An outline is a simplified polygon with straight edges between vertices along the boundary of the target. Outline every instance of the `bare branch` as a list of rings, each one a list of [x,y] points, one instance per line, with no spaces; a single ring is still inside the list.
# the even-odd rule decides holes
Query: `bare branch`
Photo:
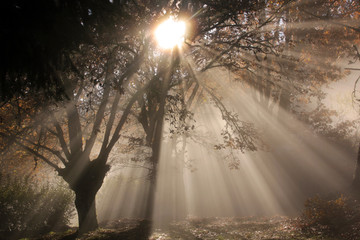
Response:
[[[24,141],[25,141],[34,146],[34,147],[41,148],[51,153],[60,159],[61,161],[65,166],[67,164],[66,160],[62,157],[60,152],[56,150],[54,150],[46,146],[42,145],[39,143],[35,143],[27,139],[24,139]],[[38,152],[37,150],[36,152]]]
[[[149,83],[148,83],[141,89],[134,94],[128,103],[127,106],[124,111],[120,120],[117,125],[117,126],[109,143],[107,147],[103,149],[104,150],[100,152],[99,156],[104,156],[108,155],[113,147],[120,137],[120,132],[127,119],[128,115],[131,113],[131,109],[134,103],[142,96],[149,85]]]
[[[116,112],[117,114],[117,109],[120,99],[120,92],[118,91],[117,90],[116,95],[113,104],[110,111],[111,112],[110,115],[108,123],[106,124],[106,128],[104,138],[100,152],[104,151],[109,141],[111,130],[113,126],[115,120]]]
[[[56,118],[53,114],[50,114],[52,118],[52,120],[57,132],[54,132],[50,129],[48,129],[48,131],[57,137],[59,141],[61,147],[67,159],[70,160],[71,156],[71,155],[68,148],[65,140],[64,135],[62,128]]]

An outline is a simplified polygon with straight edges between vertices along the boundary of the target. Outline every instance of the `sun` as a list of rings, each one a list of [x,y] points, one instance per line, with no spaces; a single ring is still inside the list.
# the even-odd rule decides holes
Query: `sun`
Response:
[[[184,40],[184,38],[186,26],[185,22],[181,21],[176,21],[172,19],[174,18],[169,18],[169,19],[163,22],[156,28],[155,33],[155,37],[160,48],[165,49],[171,49],[175,47],[177,44],[179,47]]]

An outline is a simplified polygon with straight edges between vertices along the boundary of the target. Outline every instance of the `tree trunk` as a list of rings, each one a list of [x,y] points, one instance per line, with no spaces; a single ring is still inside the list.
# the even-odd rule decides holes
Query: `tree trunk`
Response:
[[[95,196],[94,194],[90,194],[86,191],[81,191],[75,192],[76,196],[75,203],[76,209],[78,214],[79,232],[80,235],[87,232],[92,231],[98,228],[97,216],[96,215]]]
[[[98,225],[96,213],[95,198],[98,191],[102,185],[104,179],[106,175],[110,168],[106,163],[105,158],[101,159],[98,159],[88,162],[86,166],[79,167],[75,169],[68,168],[64,172],[60,172],[60,174],[69,185],[71,189],[75,192],[75,206],[78,214],[79,234],[80,235],[87,232],[92,231],[98,228]]]
[[[289,79],[287,78],[286,77],[287,81],[284,81],[280,94],[279,99],[279,108],[278,119],[285,121],[287,121],[287,113],[290,113],[291,109],[291,99],[290,88],[288,87],[291,83]],[[284,57],[291,56],[291,42],[294,37],[292,28],[286,24],[284,26],[283,34],[285,35],[284,49],[283,53]],[[290,23],[292,22],[289,12],[291,10],[287,9],[289,10],[284,10],[283,15],[284,20],[285,18],[285,23]],[[290,73],[291,69],[289,69],[289,66],[285,65],[281,67],[283,68],[285,72],[283,73],[286,76]]]
[[[355,169],[354,176],[352,184],[352,190],[354,194],[360,195],[360,142],[359,145],[358,151],[356,164]]]
[[[278,118],[284,120],[282,121],[286,121],[288,115],[287,115],[291,110],[291,99],[290,101],[291,96],[289,91],[286,89],[284,88],[281,90],[279,104],[279,109]]]
[[[145,126],[145,131],[147,135],[147,143],[152,149],[152,154],[150,162],[151,166],[149,172],[149,176],[150,184],[149,191],[146,198],[145,215],[145,219],[142,223],[140,227],[142,235],[139,239],[149,239],[151,232],[155,198],[158,166],[160,158],[161,145],[163,125],[165,110],[166,98],[169,88],[170,84],[170,80],[176,65],[180,64],[179,63],[179,53],[177,48],[174,48],[172,55],[169,71],[164,74],[164,80],[161,86],[159,86],[160,93],[159,98],[155,97],[154,105],[150,105],[149,108],[153,107],[158,108],[154,114],[153,124],[148,125],[150,126]]]
[[[157,178],[158,164],[160,157],[161,131],[160,129],[155,137],[155,140],[152,146],[153,152],[151,159],[152,166],[149,172],[149,178],[150,184],[148,193],[146,199],[145,213],[144,220],[140,224],[138,228],[140,233],[137,239],[144,240],[149,239],[153,225],[153,221],[154,207],[157,183]],[[162,122],[161,124],[161,128],[162,130]]]
[[[162,126],[162,120],[160,128],[155,135],[155,139],[152,146],[153,153],[151,158],[152,164],[149,174],[149,179],[150,183],[149,192],[147,198],[146,206],[145,219],[151,221],[153,217],[153,213],[154,207],[156,188],[157,178],[158,165],[160,157],[161,142]]]

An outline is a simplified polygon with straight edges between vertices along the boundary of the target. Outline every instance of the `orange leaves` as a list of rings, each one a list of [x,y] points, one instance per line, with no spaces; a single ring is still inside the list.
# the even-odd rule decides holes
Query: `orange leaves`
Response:
[[[301,96],[297,99],[299,103],[308,104],[310,101],[308,97],[303,95]]]
[[[353,19],[358,20],[360,19],[360,11],[357,11],[352,14]]]
[[[312,54],[311,56],[310,52],[302,52],[301,54],[301,58],[304,63],[310,63],[312,60]]]

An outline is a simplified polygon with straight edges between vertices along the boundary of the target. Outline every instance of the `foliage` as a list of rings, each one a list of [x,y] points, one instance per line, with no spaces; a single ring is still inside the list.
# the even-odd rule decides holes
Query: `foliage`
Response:
[[[194,118],[194,113],[190,112],[186,107],[186,105],[183,98],[180,94],[173,95],[175,96],[169,95],[167,96],[168,104],[169,102],[168,108],[165,114],[165,120],[169,121],[170,126],[169,128],[169,132],[174,135],[178,134],[179,135],[184,135],[190,133],[195,127],[194,123],[195,125],[196,120]]]
[[[350,229],[357,228],[359,224],[360,209],[357,201],[343,195],[328,198],[317,195],[317,196],[307,199],[305,203],[305,207],[302,214],[301,218],[299,220],[299,225],[301,230],[308,234],[316,234],[320,233],[334,236],[339,235],[339,236],[350,231]]]
[[[57,1],[44,1],[40,0],[30,1],[6,0],[1,3],[1,18],[2,24],[0,30],[2,37],[0,41],[0,47],[3,54],[0,57],[0,100],[6,100],[18,95],[40,94],[49,98],[63,99],[65,93],[64,82],[58,75],[57,71],[73,71],[73,64],[69,56],[73,51],[77,51],[81,44],[94,44],[99,38],[103,40],[102,44],[109,43],[109,39],[115,39],[119,36],[119,32],[128,33],[133,24],[126,25],[126,21],[130,20],[129,13],[123,9],[127,1],[96,1],[92,0],[78,1],[61,0]],[[117,24],[124,21],[125,26]]]
[[[0,175],[0,220],[0,231],[6,232],[21,231],[32,231],[36,232],[41,231],[48,231],[51,229],[58,229],[66,226],[73,215],[74,209],[72,205],[73,195],[61,185],[53,186],[48,185],[40,186],[38,182],[29,177],[18,178]]]
[[[334,200],[325,200],[317,196],[306,200],[305,204],[305,208],[303,216],[309,226],[318,225],[323,225],[328,227],[332,230],[336,230],[343,225],[347,223],[346,214],[347,209],[346,208],[346,198],[342,196]]]
[[[338,144],[342,143],[345,146],[354,146],[356,137],[356,129],[359,122],[358,120],[342,120],[341,118],[342,116],[334,110],[329,110],[321,102],[314,110],[307,112],[308,111],[298,112],[298,118],[305,123],[311,126],[312,130],[318,134],[325,137],[329,140],[336,142]],[[337,122],[336,119],[340,119]]]

